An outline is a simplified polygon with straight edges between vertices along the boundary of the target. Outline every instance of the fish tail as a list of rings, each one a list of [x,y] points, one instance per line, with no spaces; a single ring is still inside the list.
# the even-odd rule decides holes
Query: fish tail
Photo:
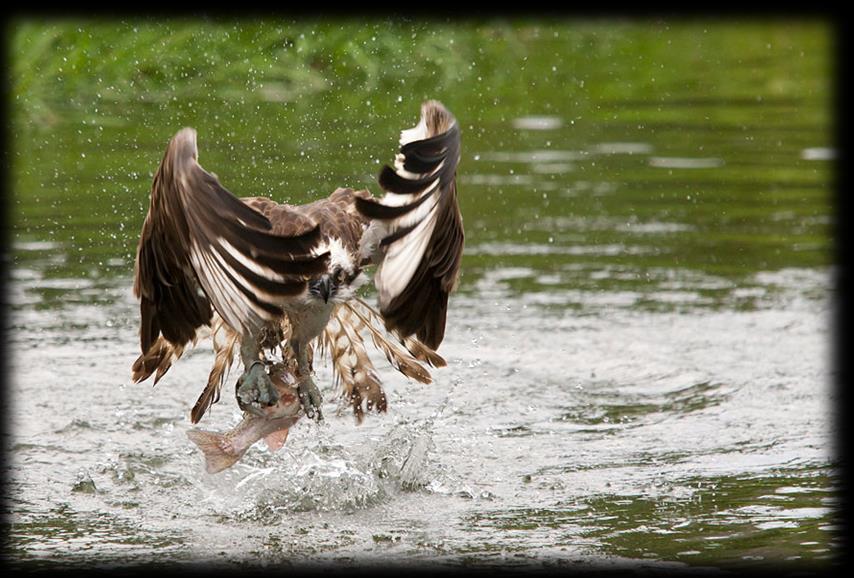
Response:
[[[288,436],[289,430],[290,429],[286,428],[269,434],[264,438],[268,448],[272,452],[276,452],[283,446]]]
[[[244,452],[236,452],[229,441],[224,435],[202,430],[195,429],[187,431],[188,438],[196,444],[203,452],[206,462],[206,469],[209,474],[214,474],[222,471],[234,465],[242,456]]]

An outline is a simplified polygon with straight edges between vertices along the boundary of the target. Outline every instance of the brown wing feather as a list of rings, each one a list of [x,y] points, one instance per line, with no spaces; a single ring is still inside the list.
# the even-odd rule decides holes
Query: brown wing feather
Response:
[[[365,236],[367,250],[379,265],[374,282],[379,292],[380,308],[386,327],[405,338],[414,335],[433,350],[443,341],[449,293],[455,289],[458,280],[464,241],[463,223],[457,200],[456,171],[460,155],[460,130],[457,121],[443,105],[434,100],[423,103],[421,120],[417,128],[403,132],[417,135],[415,140],[402,143],[395,170],[386,165],[380,174],[379,183],[388,194],[382,199],[356,199],[356,207],[363,215],[374,220]]]
[[[222,384],[232,364],[240,336],[224,323],[221,318],[217,318],[213,325],[211,336],[215,353],[215,359],[214,364],[209,374],[208,381],[205,388],[191,411],[191,423],[198,423],[211,406],[219,401]]]
[[[181,356],[184,350],[184,345],[174,345],[165,340],[161,335],[148,350],[145,354],[139,356],[132,366],[132,378],[135,383],[144,380],[152,374],[156,372],[154,382],[154,386],[171,366],[173,362]]]
[[[258,197],[243,199],[246,203],[268,218],[275,234],[289,235],[307,225],[317,223],[321,246],[334,240],[340,243],[342,248],[348,252],[357,270],[360,264],[359,243],[370,221],[356,209],[356,199],[371,199],[371,194],[366,190],[356,190],[341,187],[337,189],[326,198],[302,205],[281,204],[266,198]]]
[[[311,221],[319,223],[321,228],[320,235],[326,239],[336,239],[341,242],[342,246],[353,255],[354,260],[358,263],[359,243],[365,229],[369,223],[369,219],[359,213],[356,208],[356,199],[370,199],[372,195],[366,190],[357,191],[349,188],[338,188],[326,198],[307,204],[291,208]]]
[[[183,346],[194,337],[198,328],[209,324],[214,309],[234,329],[242,333],[258,328],[282,315],[281,304],[290,296],[303,290],[309,276],[325,269],[328,254],[317,254],[315,249],[319,241],[319,227],[300,221],[304,229],[294,230],[288,235],[275,234],[268,218],[233,195],[197,163],[196,132],[186,127],[171,140],[153,181],[150,206],[142,229],[135,265],[134,293],[140,300],[140,343],[142,354],[134,365],[134,380],[143,380],[162,364],[164,357],[152,350],[160,336],[172,345]]]

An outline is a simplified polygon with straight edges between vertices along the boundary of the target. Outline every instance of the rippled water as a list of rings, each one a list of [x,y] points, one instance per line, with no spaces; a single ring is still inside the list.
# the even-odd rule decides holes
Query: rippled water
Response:
[[[186,436],[189,412],[213,362],[209,342],[202,343],[177,363],[157,386],[130,383],[129,368],[137,353],[137,305],[131,293],[133,250],[145,210],[150,176],[173,129],[205,120],[175,112],[135,129],[132,115],[153,115],[146,106],[127,114],[107,106],[98,113],[117,122],[77,121],[16,143],[14,237],[8,340],[10,344],[8,530],[14,563],[105,564],[199,562],[245,565],[415,563],[732,569],[773,564],[799,569],[824,568],[834,560],[841,541],[830,344],[834,286],[829,239],[832,144],[817,98],[704,99],[674,91],[665,99],[602,101],[618,113],[610,123],[574,117],[568,105],[506,106],[488,118],[441,95],[464,126],[464,151],[458,179],[467,237],[460,292],[452,298],[443,353],[449,363],[429,386],[409,382],[374,354],[389,397],[389,412],[356,426],[349,411],[338,411],[329,368],[319,365],[317,379],[327,399],[324,424],[298,423],[281,452],[271,454],[259,443],[231,471],[206,475],[201,455]],[[335,129],[349,116],[323,100],[315,121],[325,141],[301,133],[296,143],[280,139],[200,130],[201,162],[238,195],[269,194],[280,200],[308,200],[341,184],[371,187],[378,163],[389,161],[400,126],[382,118],[361,120],[365,150],[343,154]],[[228,429],[241,417],[227,392],[203,423],[207,429]],[[294,126],[305,111],[270,108],[256,112],[283,126]],[[768,84],[789,73],[782,55],[768,69]],[[754,60],[716,62],[724,70],[756,69]],[[671,118],[637,120],[654,106],[673,110]],[[313,163],[307,169],[298,152],[308,141]],[[399,117],[412,121],[414,97]],[[796,127],[793,111],[808,119]]]

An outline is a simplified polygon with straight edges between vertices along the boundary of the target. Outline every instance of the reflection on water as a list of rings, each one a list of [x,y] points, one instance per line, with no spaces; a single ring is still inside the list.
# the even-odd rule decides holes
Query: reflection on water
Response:
[[[563,124],[562,118],[550,116],[525,116],[513,119],[512,126],[517,129],[528,130],[552,130],[560,128]]]
[[[664,157],[649,157],[649,165],[653,167],[664,168],[689,169],[716,168],[724,166],[724,160],[719,158],[686,158]]]
[[[349,412],[339,412],[328,367],[316,368],[328,407],[325,424],[299,423],[278,454],[257,445],[231,470],[209,477],[187,436],[188,412],[213,359],[208,341],[187,354],[156,387],[130,384],[129,367],[137,352],[137,304],[131,292],[134,252],[152,175],[169,135],[186,123],[199,127],[201,160],[235,193],[303,203],[344,184],[378,191],[374,179],[380,164],[391,160],[399,129],[412,125],[418,98],[408,94],[395,112],[370,112],[388,93],[372,91],[373,105],[348,101],[339,87],[311,104],[284,105],[275,84],[260,103],[205,102],[179,106],[100,101],[97,111],[75,112],[51,128],[16,126],[9,332],[11,353],[10,535],[13,558],[47,564],[211,561],[228,565],[410,561],[425,563],[730,569],[782,562],[797,570],[827,565],[840,547],[837,462],[833,455],[828,335],[832,292],[830,183],[836,151],[830,145],[821,52],[750,54],[721,51],[709,58],[667,49],[668,37],[628,30],[677,61],[679,77],[657,76],[662,93],[610,52],[582,51],[577,66],[621,78],[618,88],[591,72],[576,81],[573,100],[527,84],[524,99],[509,85],[434,96],[444,99],[465,127],[459,187],[467,241],[460,291],[452,298],[443,355],[449,360],[430,386],[410,383],[376,359],[389,396],[389,412],[356,427]],[[226,429],[240,420],[235,402],[225,394],[206,419],[208,429]],[[560,68],[548,34],[533,37],[546,72]],[[708,86],[712,78],[740,78],[741,85]],[[613,92],[633,81],[635,90]]]

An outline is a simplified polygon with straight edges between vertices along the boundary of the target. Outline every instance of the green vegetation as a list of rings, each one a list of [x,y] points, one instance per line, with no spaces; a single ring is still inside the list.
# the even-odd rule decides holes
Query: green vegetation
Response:
[[[74,20],[24,20],[12,22],[12,91],[15,108],[37,124],[57,123],[67,110],[85,110],[93,101],[131,105],[175,100],[236,101],[248,107],[257,102],[291,102],[328,93],[353,106],[371,94],[453,97],[458,109],[478,112],[478,118],[496,118],[503,109],[543,102],[543,113],[572,111],[572,118],[591,116],[603,120],[681,122],[683,106],[709,108],[703,120],[716,123],[750,122],[752,116],[734,117],[714,104],[719,98],[731,102],[773,100],[791,106],[804,97],[820,102],[829,97],[827,84],[820,81],[832,74],[827,56],[830,40],[826,23],[793,21],[588,21],[543,19],[477,21],[352,19],[223,21],[214,19]],[[387,112],[395,107],[394,98],[369,99],[372,107]],[[819,107],[799,123],[826,121],[826,109]],[[643,104],[627,110],[624,99]]]

